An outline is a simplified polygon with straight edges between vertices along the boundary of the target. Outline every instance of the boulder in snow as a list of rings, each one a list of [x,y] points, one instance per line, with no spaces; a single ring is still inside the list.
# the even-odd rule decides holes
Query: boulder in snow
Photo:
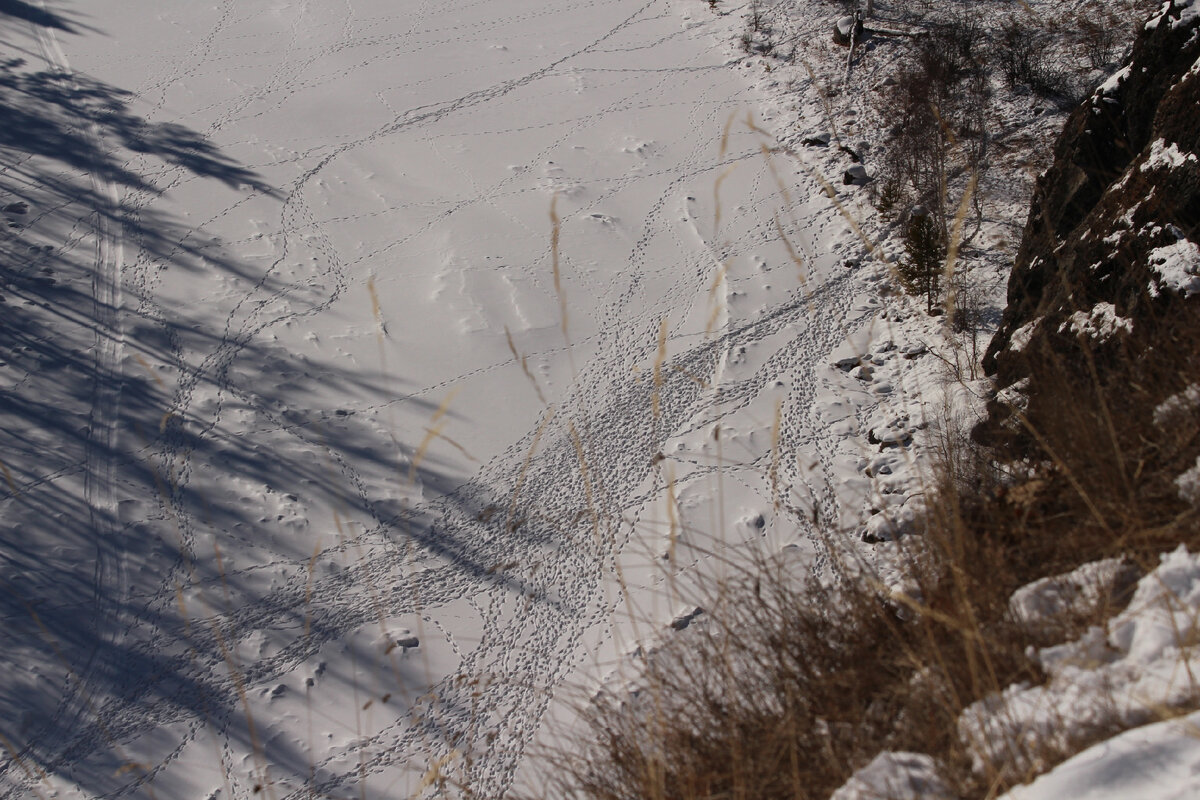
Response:
[[[845,170],[843,176],[843,185],[862,185],[870,181],[871,179],[866,170],[861,164],[855,164]]]
[[[856,42],[861,40],[864,29],[864,25],[860,15],[851,16],[847,15],[838,19],[834,27],[833,38],[834,43],[843,46],[849,46]]]

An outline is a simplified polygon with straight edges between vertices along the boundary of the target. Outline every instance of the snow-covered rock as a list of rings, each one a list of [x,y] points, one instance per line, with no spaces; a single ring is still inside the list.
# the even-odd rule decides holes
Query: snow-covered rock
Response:
[[[1140,580],[1128,606],[1104,627],[1094,627],[1076,641],[1042,649],[1037,656],[1049,678],[1044,686],[1011,685],[1000,694],[972,704],[959,718],[960,736],[972,748],[977,771],[990,765],[1011,777],[1041,771],[1047,766],[1041,759],[1074,752],[1080,744],[1120,729],[1146,724],[1173,709],[1186,709],[1200,703],[1200,655],[1193,646],[1200,629],[1200,554],[1191,554],[1182,546],[1162,558],[1159,566]],[[1044,595],[1045,585],[1031,588],[1022,604],[1029,609],[1032,599]],[[1091,569],[1099,573],[1113,571],[1113,564],[1104,561]]]
[[[880,754],[866,766],[856,771],[846,783],[831,795],[830,800],[949,800],[954,796],[938,774],[936,762],[928,756],[920,753],[896,752],[886,752]]]

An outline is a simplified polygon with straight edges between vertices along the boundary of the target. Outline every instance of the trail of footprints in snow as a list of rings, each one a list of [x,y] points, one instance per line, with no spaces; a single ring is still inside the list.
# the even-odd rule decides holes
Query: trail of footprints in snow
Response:
[[[367,772],[373,774],[429,743],[430,731],[459,736],[480,723],[465,710],[477,705],[493,710],[493,758],[475,761],[471,783],[484,793],[503,791],[549,699],[539,687],[553,685],[567,671],[582,633],[605,616],[592,531],[587,524],[560,527],[538,517],[528,517],[516,542],[503,517],[484,523],[465,511],[503,501],[503,491],[532,441],[531,433],[488,464],[477,479],[452,496],[429,504],[439,523],[475,564],[515,562],[541,565],[541,572],[512,576],[533,594],[523,611],[506,578],[465,575],[448,566],[416,573],[406,590],[384,598],[389,616],[421,610],[406,599],[415,595],[431,606],[465,595],[476,596],[485,620],[483,645],[463,656],[462,673],[480,673],[497,663],[521,680],[498,680],[481,687],[466,687],[448,678],[436,687],[437,702],[421,710],[429,722],[415,725],[412,710],[369,740]],[[600,355],[586,368],[563,414],[578,419],[588,418],[589,462],[609,504],[598,512],[616,518],[631,502],[650,469],[648,455],[706,404],[704,393],[682,372],[668,371],[661,418],[649,417],[651,385],[630,375],[613,387],[611,366],[653,358],[658,315],[669,311],[666,299],[636,320],[623,319],[617,311],[635,297],[651,233],[662,224],[685,181],[714,168],[701,162],[701,144],[695,144],[682,174],[658,197],[633,253],[633,280],[622,288],[604,324],[619,332],[602,337]],[[379,526],[360,538],[379,543],[370,564],[318,579],[320,635],[254,664],[246,679],[254,685],[271,680],[316,653],[321,644],[374,618],[360,573],[368,568],[380,577],[407,564],[400,550],[388,544],[388,532],[397,520],[376,518]],[[200,380],[216,378],[220,397],[238,392],[228,381],[228,366],[256,335],[299,314],[273,306],[288,295],[282,289],[254,299],[273,274],[269,270],[229,314],[220,344],[181,384],[173,406],[186,413]],[[283,218],[285,242],[302,230],[315,233],[327,265],[321,277],[335,281],[329,299],[312,314],[327,309],[345,287],[344,267],[303,198],[304,185],[332,159],[390,133],[502,95],[520,81],[496,90],[468,95],[422,117],[405,118],[337,149],[299,182],[287,198]],[[574,447],[564,435],[547,442],[529,472],[524,495],[530,507],[541,509],[547,519],[570,519],[587,506]],[[749,326],[725,332],[706,345],[671,357],[671,364],[694,374],[710,374],[722,349],[756,342],[810,313],[801,302],[780,305]],[[832,332],[820,340],[802,335],[750,379],[722,387],[726,415],[746,405],[770,380],[816,361],[841,335]],[[292,559],[291,578],[259,603],[236,609],[226,617],[231,640],[277,624],[305,602],[303,562]],[[125,732],[176,718],[164,703],[137,708],[117,700],[102,707],[98,723],[76,737],[73,756],[87,751],[98,727]],[[820,442],[802,416],[811,406],[815,388],[797,380],[785,410],[786,450]],[[189,643],[207,657],[179,654],[174,663],[182,674],[216,677],[223,667],[211,634],[195,631]],[[850,309],[847,277],[823,285],[812,298],[819,315],[841,315]],[[178,490],[185,491],[191,470],[182,434],[168,434],[158,457],[164,463],[185,459]],[[153,265],[140,258],[134,275],[143,303],[151,303]],[[371,508],[367,490],[351,465],[340,458],[337,466],[366,507]],[[676,282],[680,291],[693,292],[711,278],[701,264]],[[185,504],[175,503],[162,513],[181,515],[186,542],[193,541]],[[330,790],[358,776],[327,775],[318,789]],[[275,417],[273,430],[286,430],[312,445],[299,428]],[[199,437],[210,436],[220,424],[221,401]],[[216,722],[224,735],[237,709],[226,708]],[[559,559],[542,560],[542,546],[554,541]],[[175,755],[195,736],[201,725],[195,719]],[[669,86],[671,73],[666,73],[647,97]],[[347,754],[334,752],[318,768],[339,762]],[[833,475],[828,454],[821,452],[825,476]],[[209,47],[225,22],[225,15],[206,40]],[[219,120],[232,121],[240,109],[230,108]],[[163,596],[170,595],[171,578],[162,582]],[[502,185],[495,185],[486,199],[492,203]],[[235,760],[225,736],[225,760]],[[280,91],[297,89],[281,77]],[[572,129],[584,127],[592,117],[581,117]],[[148,197],[131,202],[133,215]],[[592,409],[596,398],[607,398],[607,405]],[[157,85],[166,86],[178,76],[177,71]],[[432,746],[446,752],[455,741]],[[178,341],[171,344],[182,364]]]

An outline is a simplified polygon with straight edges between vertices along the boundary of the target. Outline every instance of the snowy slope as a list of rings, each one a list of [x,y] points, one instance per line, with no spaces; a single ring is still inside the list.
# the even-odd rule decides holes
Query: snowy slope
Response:
[[[10,101],[25,113],[3,141],[3,201],[29,204],[9,232],[3,418],[5,598],[3,795],[245,797],[261,786],[272,796],[408,796],[447,774],[488,798],[507,789],[557,689],[584,664],[603,672],[646,631],[665,631],[687,592],[665,574],[706,568],[710,552],[748,540],[807,548],[804,519],[855,519],[866,503],[858,454],[839,443],[867,427],[881,378],[853,396],[828,354],[880,308],[866,289],[886,270],[843,263],[858,242],[807,169],[761,151],[773,143],[746,122],[758,103],[722,48],[730,19],[683,0],[319,3],[239,0],[186,5],[104,0],[86,6],[21,4],[2,11],[7,49],[26,61],[5,66]],[[882,362],[901,344],[868,328],[853,349],[876,345]]]

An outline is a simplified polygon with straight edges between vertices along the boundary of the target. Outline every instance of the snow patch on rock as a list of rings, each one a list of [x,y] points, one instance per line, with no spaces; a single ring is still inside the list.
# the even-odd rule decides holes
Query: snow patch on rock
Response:
[[[1029,401],[1027,391],[1030,384],[1029,378],[1023,378],[1015,383],[997,392],[995,400],[1003,405],[1021,412],[1027,410]]]
[[[1150,153],[1140,167],[1142,172],[1158,169],[1177,169],[1190,162],[1195,163],[1199,160],[1194,153],[1182,151],[1175,142],[1168,143],[1160,137],[1151,144]]]
[[[1095,90],[1095,97],[1102,97],[1116,92],[1122,82],[1128,78],[1130,74],[1130,67],[1127,65],[1116,72],[1107,79]]]
[[[1153,421],[1158,428],[1176,427],[1190,420],[1192,416],[1200,407],[1200,384],[1191,384],[1184,390],[1170,397],[1156,407],[1153,416]]]
[[[1157,276],[1159,284],[1187,298],[1200,293],[1200,246],[1184,237],[1174,243],[1152,250],[1149,256],[1150,266]],[[1150,288],[1153,295],[1158,296],[1157,287],[1152,284]]]
[[[1123,559],[1113,558],[1086,564],[1066,574],[1044,578],[1020,588],[1011,596],[1009,604],[1013,616],[1024,625],[1032,626],[1073,613],[1086,613],[1109,597],[1128,568]]]
[[[1158,13],[1145,24],[1145,30],[1156,30],[1165,19],[1169,19],[1171,29],[1177,29],[1189,25],[1195,19],[1200,16],[1200,7],[1195,6],[1194,0],[1176,0],[1173,7],[1180,12],[1180,18],[1171,20],[1167,15],[1171,11],[1173,3],[1168,0],[1161,7]]]
[[[1075,334],[1084,335],[1101,342],[1106,341],[1119,331],[1132,334],[1133,324],[1131,319],[1117,315],[1115,307],[1112,303],[1102,302],[1094,306],[1090,312],[1077,311],[1060,326],[1060,332],[1068,330]]]
[[[1180,498],[1196,507],[1200,507],[1200,457],[1197,457],[1197,464],[1177,477],[1175,481]]]
[[[1014,352],[1020,352],[1028,345],[1032,338],[1037,326],[1040,322],[1042,318],[1038,318],[1021,326],[1014,332],[1010,338],[1009,349]]]

